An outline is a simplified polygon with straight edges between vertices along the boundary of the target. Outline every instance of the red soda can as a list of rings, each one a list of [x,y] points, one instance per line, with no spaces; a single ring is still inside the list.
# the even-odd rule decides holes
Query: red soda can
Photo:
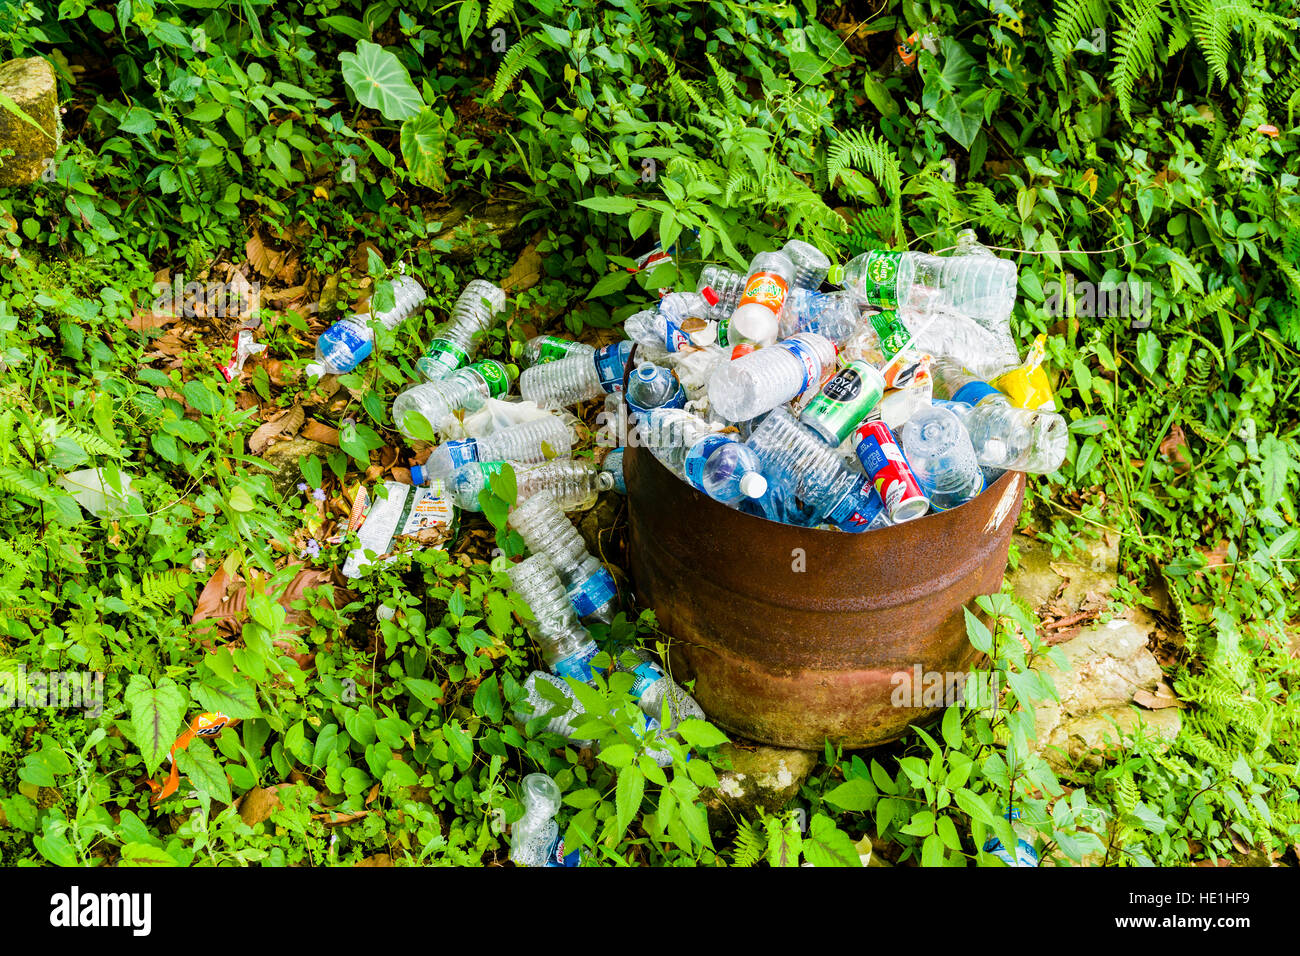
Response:
[[[892,520],[899,523],[921,517],[929,510],[929,502],[889,427],[882,421],[868,421],[860,425],[854,434],[857,439],[855,451],[866,473],[872,481]]]

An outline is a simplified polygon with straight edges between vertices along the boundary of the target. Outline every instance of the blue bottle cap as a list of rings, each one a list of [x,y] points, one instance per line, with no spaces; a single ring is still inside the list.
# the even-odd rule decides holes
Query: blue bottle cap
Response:
[[[426,480],[425,469],[420,465],[412,465],[409,470],[411,475],[412,481],[415,486],[423,486]]]

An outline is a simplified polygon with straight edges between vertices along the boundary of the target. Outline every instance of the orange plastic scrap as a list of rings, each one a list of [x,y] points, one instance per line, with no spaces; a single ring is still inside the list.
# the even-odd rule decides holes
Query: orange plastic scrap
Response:
[[[1275,126],[1270,124],[1266,124],[1258,127],[1256,131],[1268,137],[1276,139],[1279,135],[1279,129]]]
[[[916,48],[919,38],[919,31],[915,31],[897,45],[897,52],[904,65],[909,66],[913,65],[917,58]]]
[[[198,715],[184,732],[177,738],[169,752],[169,760],[171,767],[167,780],[161,785],[151,778],[147,782],[153,793],[149,801],[151,805],[171,795],[177,790],[179,783],[179,774],[175,759],[176,752],[185,750],[195,737],[215,738],[226,727],[232,723],[232,719],[223,713],[217,712],[205,712]]]

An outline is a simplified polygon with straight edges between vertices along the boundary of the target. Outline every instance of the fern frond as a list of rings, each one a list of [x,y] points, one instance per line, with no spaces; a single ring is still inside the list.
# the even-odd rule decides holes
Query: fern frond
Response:
[[[752,867],[762,859],[767,846],[767,839],[763,829],[751,821],[744,820],[738,829],[735,839],[732,864],[733,867]]]
[[[516,42],[506,53],[496,75],[491,93],[492,100],[499,100],[510,87],[522,71],[530,65],[540,67],[535,55],[541,41],[535,36],[529,36]]]
[[[1110,77],[1121,112],[1127,121],[1131,123],[1132,94],[1136,81],[1153,67],[1155,62],[1156,43],[1166,27],[1160,10],[1167,0],[1122,0],[1119,18],[1122,24],[1115,39],[1116,59]]]
[[[901,166],[888,143],[874,133],[860,129],[842,134],[830,145],[826,165],[829,184],[833,185],[846,169],[856,168],[867,173],[887,195],[893,215],[893,234],[895,243],[900,246],[904,244],[901,214]]]
[[[722,96],[722,102],[728,114],[732,116],[738,116],[744,114],[744,109],[738,96],[735,78],[716,59],[711,53],[706,52],[705,55],[716,79]]]
[[[27,475],[15,468],[0,465],[0,492],[21,497],[25,497],[38,502],[52,503],[54,498],[50,490],[46,487],[39,484]]]
[[[1065,61],[1078,41],[1104,25],[1109,12],[1109,0],[1066,0],[1058,6],[1050,44],[1054,66],[1062,82],[1066,81]]]
[[[487,12],[485,23],[485,28],[491,28],[513,12],[514,6],[514,0],[491,0]]]

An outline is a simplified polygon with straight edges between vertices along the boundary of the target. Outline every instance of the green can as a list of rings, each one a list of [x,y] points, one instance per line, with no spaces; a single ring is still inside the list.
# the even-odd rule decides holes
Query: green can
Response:
[[[884,381],[880,371],[864,360],[855,360],[839,371],[824,385],[803,410],[800,420],[829,444],[839,445],[853,432],[855,428],[882,399],[884,391]]]

